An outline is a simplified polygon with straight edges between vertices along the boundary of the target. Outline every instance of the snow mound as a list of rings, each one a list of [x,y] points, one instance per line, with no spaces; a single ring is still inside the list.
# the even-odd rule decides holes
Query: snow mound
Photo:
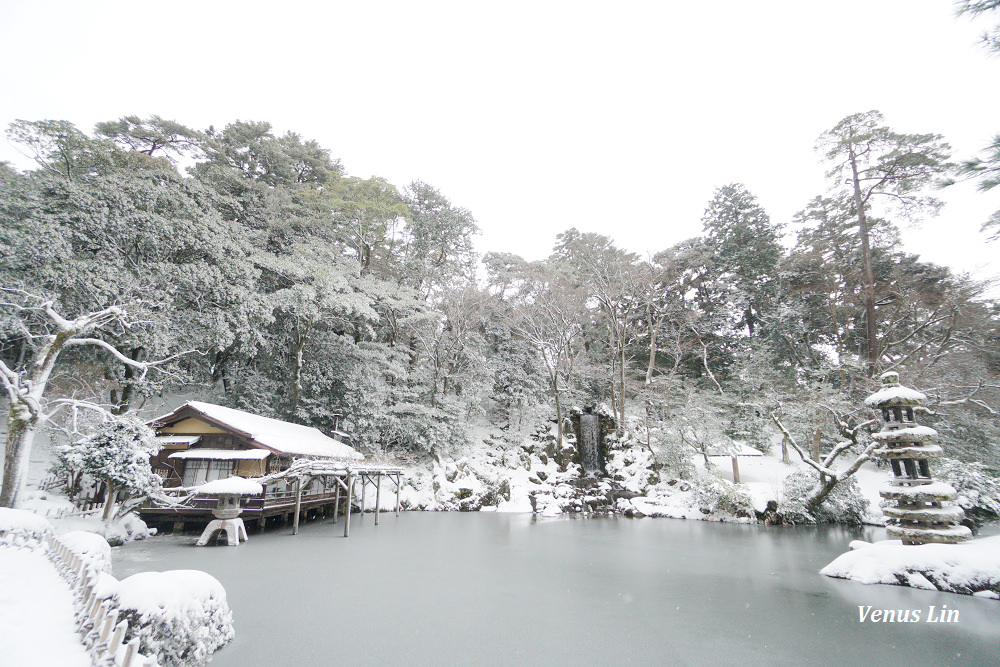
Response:
[[[841,555],[819,572],[825,576],[855,580],[864,584],[890,584],[988,597],[1000,597],[1000,535],[957,544],[903,545],[900,541],[892,540],[867,544],[856,541],[851,543],[851,551]]]
[[[112,572],[111,554],[111,548],[106,538],[99,534],[83,531],[72,531],[59,536],[60,541],[69,549],[96,571],[110,573]]]
[[[52,534],[53,530],[48,520],[30,511],[5,508],[0,508],[0,543],[18,548],[37,548]]]
[[[228,643],[234,636],[231,611],[227,603],[225,590],[217,579],[204,572],[192,570],[174,570],[161,573],[155,572],[140,573],[122,580],[118,585],[118,602],[124,617],[131,621],[127,639],[138,636],[142,652],[148,655],[155,655],[160,664],[192,667],[206,664],[214,651]]]

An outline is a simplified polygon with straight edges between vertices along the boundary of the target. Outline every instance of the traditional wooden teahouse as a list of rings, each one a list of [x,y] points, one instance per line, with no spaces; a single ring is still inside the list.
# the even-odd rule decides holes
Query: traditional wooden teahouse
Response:
[[[143,519],[153,524],[171,524],[179,531],[187,522],[202,524],[212,521],[216,500],[197,496],[195,490],[206,483],[235,476],[253,479],[263,485],[263,493],[245,498],[241,516],[261,529],[267,520],[273,518],[282,522],[293,520],[296,530],[302,513],[337,515],[350,507],[356,484],[361,483],[361,506],[365,509],[367,485],[375,484],[377,522],[383,477],[391,482],[396,492],[395,510],[398,515],[402,468],[366,465],[361,454],[348,445],[312,428],[209,403],[191,401],[148,424],[156,431],[162,450],[150,460],[155,473],[160,475],[169,494],[186,501],[175,505],[150,505],[140,510]],[[345,536],[349,529],[349,510],[345,522]]]

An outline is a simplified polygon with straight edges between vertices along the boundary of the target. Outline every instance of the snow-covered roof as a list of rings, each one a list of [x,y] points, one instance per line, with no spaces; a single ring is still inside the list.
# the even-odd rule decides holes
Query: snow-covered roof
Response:
[[[222,460],[262,460],[268,457],[272,452],[264,449],[237,450],[227,449],[195,448],[176,452],[167,457],[171,459],[199,459]]]
[[[213,404],[196,401],[190,401],[172,413],[156,420],[161,421],[170,418],[184,408],[189,408],[217,423],[243,433],[256,443],[278,453],[295,456],[359,460],[365,458],[351,447],[322,433],[318,429],[252,414],[247,412]]]
[[[716,448],[710,445],[708,449],[708,457],[725,456],[760,456],[764,455],[760,451],[753,448],[742,442],[736,442],[733,446]]]
[[[181,435],[156,435],[156,441],[162,445],[183,444],[189,446],[197,442],[201,439],[200,435],[187,436]]]
[[[263,488],[260,483],[238,476],[233,476],[228,478],[215,480],[206,483],[196,488],[196,493],[201,494],[228,494],[251,495],[259,495],[263,492]]]

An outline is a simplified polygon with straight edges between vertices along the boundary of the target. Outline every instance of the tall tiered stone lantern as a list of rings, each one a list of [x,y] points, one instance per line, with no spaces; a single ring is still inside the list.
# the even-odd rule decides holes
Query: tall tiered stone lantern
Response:
[[[916,424],[915,411],[926,398],[924,394],[900,385],[898,373],[890,372],[881,375],[882,389],[865,399],[866,405],[880,411],[885,422],[881,431],[872,435],[882,445],[873,451],[872,456],[889,461],[894,478],[880,489],[880,496],[893,504],[883,507],[883,512],[888,519],[887,530],[890,537],[901,539],[904,544],[913,545],[928,543],[958,543],[971,538],[971,531],[960,523],[964,518],[964,511],[953,503],[957,493],[948,483],[933,481],[928,460],[941,456],[941,446],[932,443],[937,434],[934,429]]]

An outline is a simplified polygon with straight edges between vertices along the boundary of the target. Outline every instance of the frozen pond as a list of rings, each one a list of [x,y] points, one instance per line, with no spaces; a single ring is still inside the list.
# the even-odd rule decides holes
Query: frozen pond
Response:
[[[303,525],[298,536],[278,528],[237,547],[194,548],[197,535],[163,536],[114,550],[114,573],[119,579],[145,570],[198,569],[211,573],[224,584],[235,618],[236,640],[216,654],[212,665],[490,665],[730,664],[791,665],[814,664],[997,664],[1000,660],[1000,601],[887,586],[867,586],[820,576],[816,572],[844,550],[851,539],[884,539],[883,529],[846,530],[838,527],[771,528],[667,519],[534,519],[529,515],[417,512],[383,516],[378,527],[354,514],[349,539],[328,520]],[[882,609],[920,609],[925,619],[929,605],[960,610],[958,623],[859,623],[859,605]]]

